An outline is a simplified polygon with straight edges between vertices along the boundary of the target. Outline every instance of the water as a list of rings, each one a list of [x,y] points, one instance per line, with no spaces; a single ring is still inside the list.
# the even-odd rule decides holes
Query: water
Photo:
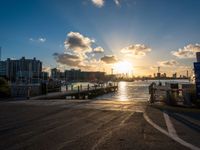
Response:
[[[160,81],[164,86],[165,82],[177,83],[189,83],[189,81],[187,80],[149,80],[147,81],[143,81],[125,82],[123,81],[119,82],[118,87],[118,91],[100,96],[95,98],[97,100],[110,100],[129,101],[146,101],[149,99],[148,86],[153,82],[155,82],[157,85]],[[78,82],[76,83],[72,83],[73,85],[73,90],[77,90],[78,86],[82,85],[82,90],[87,89],[89,83],[90,87],[94,86],[94,84],[93,83],[85,82]],[[66,86],[62,86],[62,91],[66,91]],[[72,84],[68,85],[68,90],[71,90],[71,85]]]
[[[116,92],[103,95],[96,98],[94,99],[101,100],[99,99],[107,100],[111,100],[128,101],[146,101],[148,100],[150,95],[149,96],[148,86],[153,82],[157,83],[158,85],[159,80],[150,80],[146,81],[142,81],[128,82],[121,81],[123,82],[119,82],[118,87],[118,91]],[[190,81],[186,80],[161,80],[160,81],[163,85],[166,82],[172,82],[187,83]]]
[[[132,100],[147,101],[149,97],[148,90],[148,85],[151,83],[143,81],[129,82],[125,82],[123,81],[118,83],[118,91],[111,93],[102,95],[94,99],[114,100],[116,100],[125,101]]]

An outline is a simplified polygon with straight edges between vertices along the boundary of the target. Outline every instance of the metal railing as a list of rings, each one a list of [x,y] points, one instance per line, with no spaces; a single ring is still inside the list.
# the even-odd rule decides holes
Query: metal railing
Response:
[[[153,83],[149,86],[149,91],[150,97],[149,102],[152,103],[159,102],[163,102],[170,105],[176,105],[180,104],[191,105],[192,103],[192,96],[196,95],[193,89],[194,89],[193,87],[187,88],[178,88],[176,89],[165,86],[155,85],[157,84]]]

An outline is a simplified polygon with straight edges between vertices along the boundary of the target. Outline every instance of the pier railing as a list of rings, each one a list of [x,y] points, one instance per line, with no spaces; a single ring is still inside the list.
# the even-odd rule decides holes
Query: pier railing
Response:
[[[180,89],[178,85],[177,84],[176,88],[170,87],[171,86],[161,85],[157,85],[154,83],[152,83],[149,87],[149,91],[150,97],[149,102],[152,103],[159,102],[163,102],[170,105],[192,105],[192,97],[194,94],[194,84],[183,84],[181,88]]]
[[[67,92],[68,91],[79,91],[77,90],[81,91],[98,89],[109,87],[116,86],[118,86],[118,82],[113,82],[111,83],[96,84],[80,84],[76,85],[72,84],[68,85],[65,86]]]
[[[118,83],[114,83],[110,84],[101,84],[103,85],[94,84],[93,86],[89,85],[85,86],[81,85],[81,84],[75,87],[73,86],[66,86],[66,91],[60,92],[51,93],[47,93],[44,95],[39,96],[31,98],[32,99],[67,99],[65,98],[74,99],[90,99],[104,94],[116,91],[118,88]]]

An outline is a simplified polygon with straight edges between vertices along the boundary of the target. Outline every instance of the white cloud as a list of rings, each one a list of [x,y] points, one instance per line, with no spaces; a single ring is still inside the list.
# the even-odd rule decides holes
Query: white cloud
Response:
[[[87,70],[94,71],[100,71],[101,70],[105,67],[102,61],[100,60],[93,59],[89,60],[86,60],[82,62],[79,66],[79,68],[84,69],[82,70],[86,70],[89,71]]]
[[[148,47],[142,44],[135,44],[131,45],[122,49],[121,52],[121,53],[128,54],[132,54],[132,56],[137,57],[142,57],[146,55],[147,53],[151,51],[151,48]]]
[[[82,61],[80,57],[72,54],[64,53],[58,54],[60,53],[54,53],[53,55],[56,61],[61,64],[73,67],[78,67],[81,62]]]
[[[168,67],[172,67],[178,65],[178,62],[174,60],[168,60],[164,61],[161,61],[157,63],[161,66]]]
[[[44,66],[42,69],[43,72],[47,72],[50,73],[51,67],[49,66]]]
[[[104,51],[105,50],[101,47],[99,46],[95,48],[94,48],[93,52],[96,53],[103,53]]]
[[[190,44],[186,46],[181,49],[177,50],[178,51],[174,51],[170,52],[173,53],[171,54],[179,58],[195,58],[196,52],[200,52],[200,45],[198,44]]]
[[[38,41],[43,43],[46,42],[46,38],[39,38]]]
[[[65,52],[63,53],[54,53],[53,55],[56,61],[61,64],[64,65],[66,65],[70,67],[80,67],[80,68],[84,66],[84,62],[87,61],[88,61],[88,56],[85,54],[89,53],[93,53],[92,49],[93,51],[92,45],[95,41],[94,40],[89,38],[89,37],[84,36],[78,32],[70,32],[67,34],[67,38],[64,43],[65,48]],[[100,47],[97,49],[95,50],[100,50]]]
[[[34,41],[34,39],[32,38],[28,39],[31,41]]]
[[[120,6],[120,0],[114,0],[115,4],[118,6]]]
[[[28,39],[32,42],[35,42],[42,43],[46,42],[46,38],[42,37],[40,37],[35,39],[33,38]]]
[[[101,61],[105,62],[107,64],[112,64],[117,62],[117,58],[115,56],[111,55],[105,55],[107,56],[103,56],[101,59]]]
[[[89,71],[100,71],[100,69],[104,68],[104,63],[103,65],[102,61],[94,59],[89,60],[83,59],[82,59],[78,56],[72,54],[64,53],[54,53],[53,55],[56,61],[60,67],[58,68],[62,68],[63,71],[66,65],[67,66],[71,68],[75,68]]]
[[[106,0],[91,0],[92,3],[96,6],[100,8],[103,7]],[[113,0],[116,5],[119,6],[120,6],[120,0]]]
[[[100,46],[93,48],[93,45],[95,42],[96,41],[91,38],[87,37],[78,32],[70,32],[67,34],[67,38],[64,43],[65,50],[64,53],[54,53],[53,56],[57,63],[63,66],[67,66],[70,68],[77,68],[85,70],[94,70],[92,71],[98,70],[102,70],[105,68],[109,67],[111,66],[106,64],[111,64],[116,62],[117,60],[115,56],[105,56],[100,59],[101,56],[98,56],[94,57],[95,54],[102,54],[104,51],[104,49]]]
[[[149,69],[154,70],[158,68],[158,66],[154,65],[155,66],[150,66]]]
[[[92,47],[91,46],[93,42],[94,44],[94,40],[90,39],[91,38],[86,37],[81,34],[77,32],[71,32],[67,34],[68,38],[67,39],[64,43],[66,49],[68,50],[72,50],[78,53],[92,52],[90,51],[92,51]]]
[[[100,8],[101,7],[103,6],[105,1],[103,0],[91,0],[94,5]]]

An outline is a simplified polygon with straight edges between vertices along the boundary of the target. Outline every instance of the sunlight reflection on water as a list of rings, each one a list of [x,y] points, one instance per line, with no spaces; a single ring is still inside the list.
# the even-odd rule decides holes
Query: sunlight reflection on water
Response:
[[[152,82],[156,82],[158,85],[159,80],[149,80],[147,81],[143,81],[125,82],[123,81],[119,82],[118,87],[118,91],[100,96],[94,99],[116,100],[123,101],[147,101],[149,98],[148,87]],[[185,82],[190,82],[187,80],[160,80],[162,83],[163,84],[166,82]]]
[[[118,91],[113,93],[106,94],[102,96],[97,97],[96,99],[101,99],[112,100],[116,100],[125,101],[132,100],[147,101],[149,97],[148,90],[148,86],[150,83],[151,82],[143,81],[130,82],[126,82],[122,81],[124,82],[119,82],[118,87]]]
[[[127,99],[127,94],[128,96],[127,91],[127,82],[120,82],[119,84],[118,91],[118,95],[119,99],[123,101]]]

